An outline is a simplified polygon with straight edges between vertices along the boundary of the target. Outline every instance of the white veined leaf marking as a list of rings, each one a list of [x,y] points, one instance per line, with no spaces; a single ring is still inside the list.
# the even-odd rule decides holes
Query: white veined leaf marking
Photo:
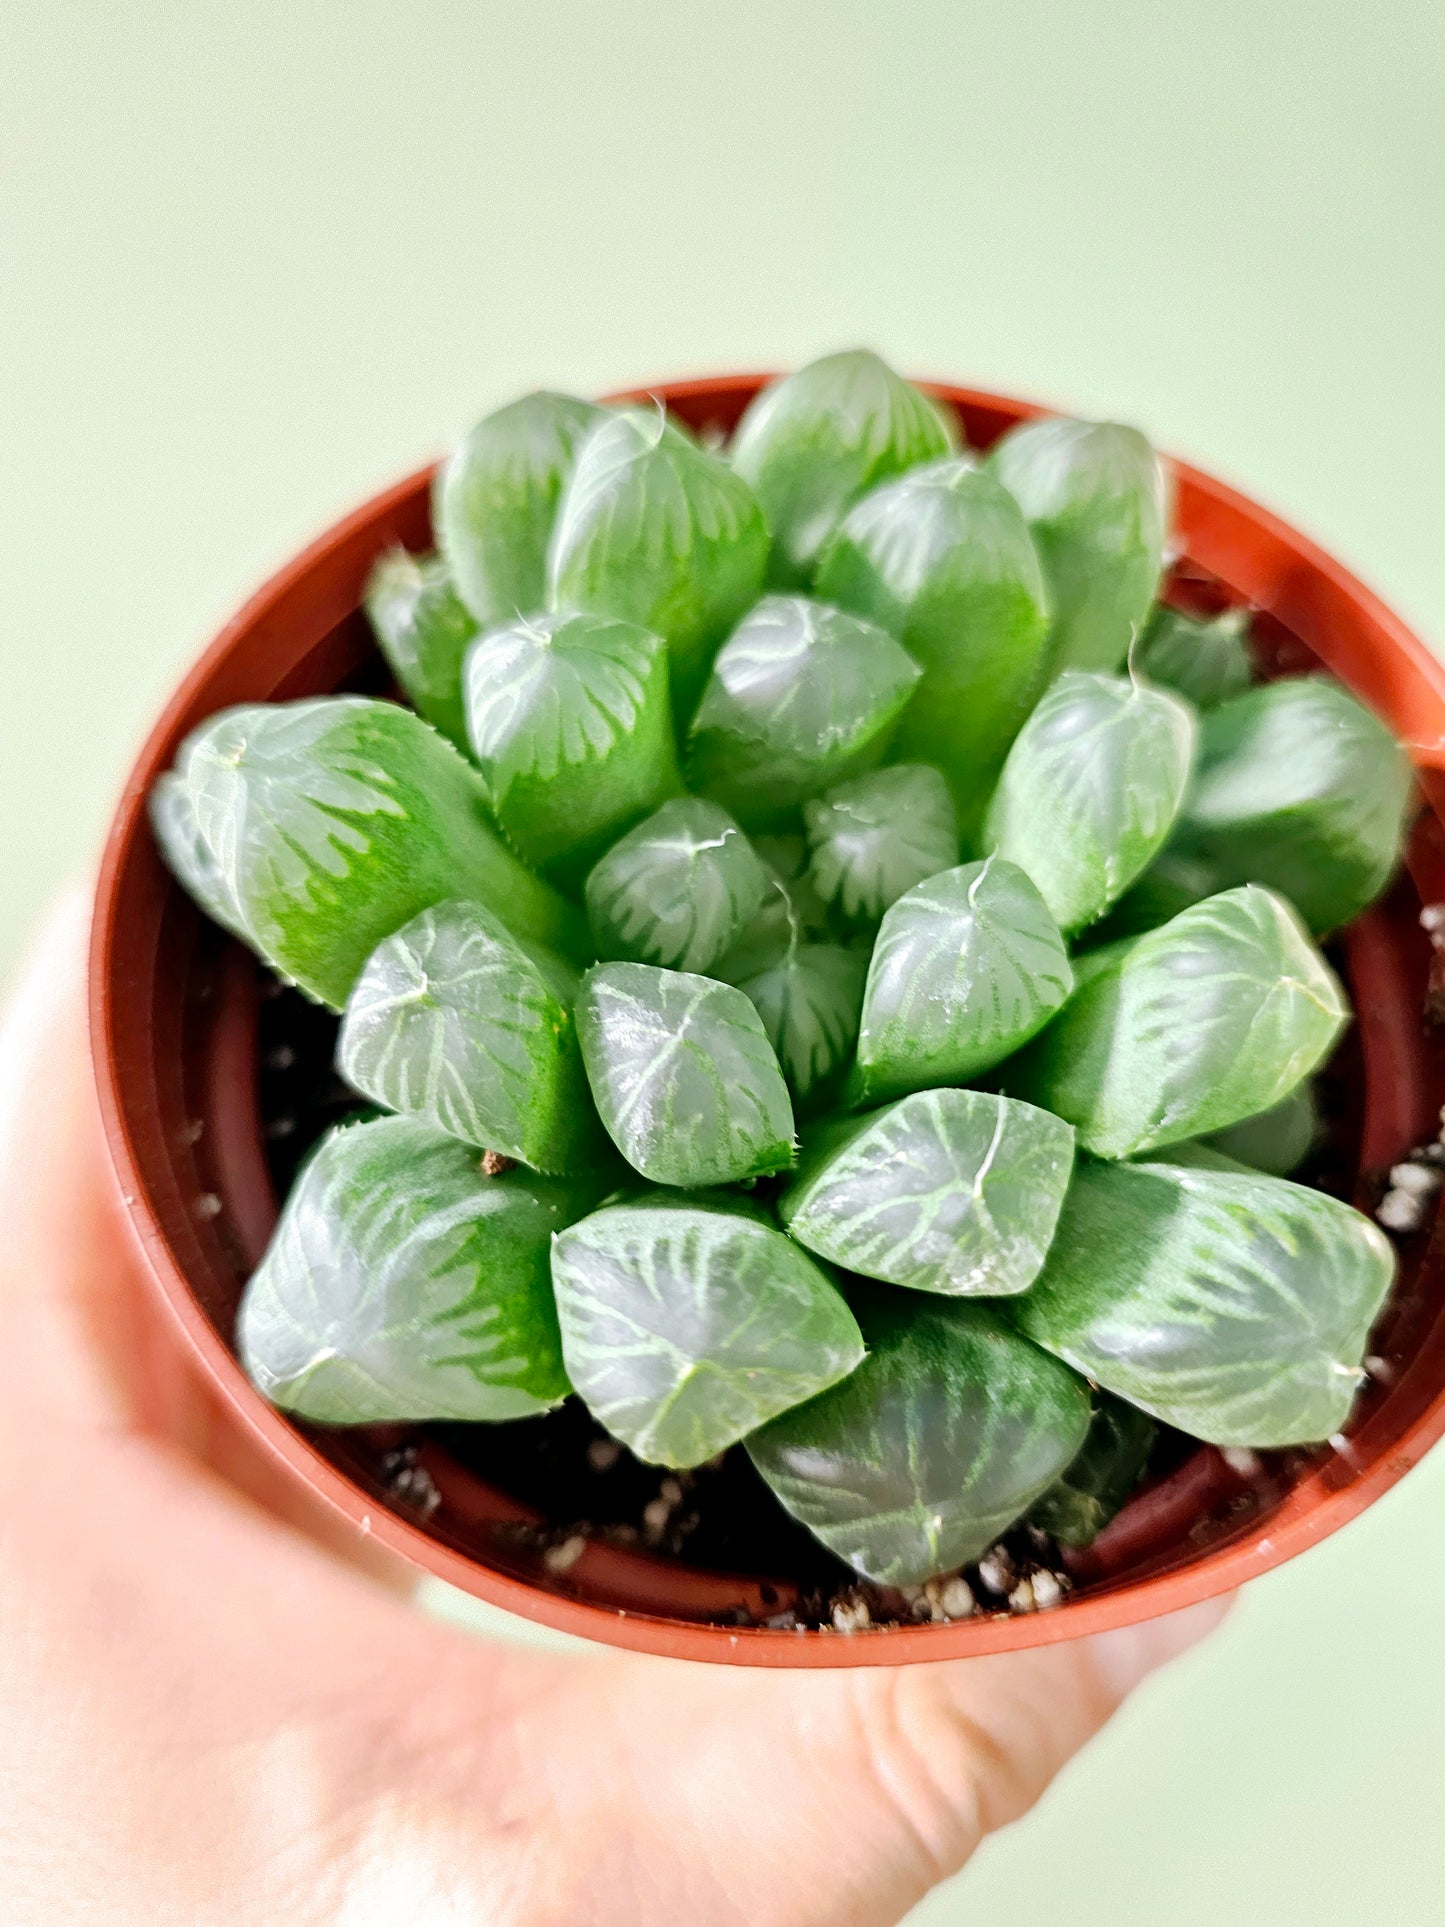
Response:
[[[488,632],[470,651],[466,676],[472,744],[494,797],[504,800],[510,784],[520,776],[551,782],[564,767],[600,760],[633,734],[664,645],[653,633],[614,619],[566,613],[533,615]]]
[[[809,876],[821,900],[853,921],[876,922],[899,897],[919,883],[958,864],[959,846],[957,815],[947,783],[938,771],[925,765],[900,765],[870,773],[829,789],[823,798],[804,803],[804,816],[811,853]]]
[[[965,1082],[1018,1049],[1060,1008],[1074,985],[1062,938],[1034,885],[1015,865],[995,857],[941,873],[906,893],[886,912],[870,965],[850,1094],[855,1103],[867,1103],[925,1088]]]
[[[596,1127],[572,1017],[578,975],[560,960],[526,950],[481,905],[455,900],[428,909],[379,946],[366,965],[348,1002],[338,1046],[338,1067],[354,1088],[392,1110],[417,1116],[452,1135],[551,1172],[576,1169],[594,1146]]]
[[[1189,777],[1196,735],[1193,711],[1170,693],[1124,678],[1066,670],[1044,695],[1012,746],[987,815],[985,845],[1019,865],[1034,880],[1061,929],[1072,932],[1098,919],[1157,854],[1176,819]]]
[[[742,991],[701,976],[630,963],[594,966],[586,975],[577,1006],[578,1032],[595,1103],[613,1142],[632,1166],[656,1183],[691,1187],[724,1184],[787,1167],[793,1156],[793,1115],[786,1084],[757,1012]]]
[[[1064,1121],[1020,1101],[979,1091],[945,1089],[920,1092],[841,1126],[824,1127],[804,1145],[797,1176],[780,1202],[782,1220],[791,1234],[815,1253],[853,1272],[894,1284],[950,1295],[1002,1296],[1027,1290],[1042,1265],[1061,1209],[1073,1162],[1074,1133]]]
[[[1048,1488],[1074,1459],[1087,1434],[1091,1406],[1082,1380],[1013,1331],[987,1306],[872,1290],[854,1299],[869,1355],[852,1375],[827,1393],[782,1415],[747,1441],[755,1466],[788,1511],[859,1573],[882,1584],[911,1585],[976,1558]]]
[[[683,970],[707,971],[741,935],[762,906],[769,887],[768,872],[730,812],[705,798],[671,799],[612,847],[587,877],[586,896],[589,919],[598,950],[604,958],[649,962]]]
[[[987,467],[1020,504],[1038,548],[1049,584],[1054,613],[1053,650],[1055,668],[1114,671],[1123,663],[1134,638],[1142,629],[1157,591],[1169,514],[1169,484],[1161,463],[1143,435],[1129,426],[1061,418],[1025,421],[1004,435],[988,455]]]
[[[690,765],[695,786],[729,806],[746,826],[778,820],[806,797],[879,759],[891,729],[913,693],[921,672],[895,640],[874,624],[803,596],[767,596],[748,614],[719,651],[691,728]]]
[[[339,1128],[324,1139],[297,1179],[266,1257],[247,1286],[238,1318],[237,1343],[243,1363],[258,1388],[273,1402],[320,1423],[341,1425],[434,1419],[497,1420],[527,1416],[556,1404],[567,1392],[549,1276],[551,1237],[587,1207],[592,1194],[520,1170],[485,1179],[472,1150],[412,1119],[389,1118]]]
[[[199,727],[183,744],[164,808],[176,820],[183,801],[197,845],[210,855],[212,889],[222,888],[249,940],[273,967],[314,996],[340,1009],[366,957],[382,939],[430,903],[459,894],[472,895],[503,918],[520,936],[567,950],[581,945],[580,919],[571,906],[525,867],[487,826],[480,778],[451,745],[412,713],[390,703],[355,697],[330,697],[290,703],[249,705],[221,712]]]
[[[499,819],[524,855],[542,865],[567,857],[571,873],[582,873],[586,856],[681,786],[675,752],[666,643],[655,634],[614,618],[581,614],[540,614],[488,632],[472,648],[465,669],[465,696],[471,744]]]
[[[482,624],[490,626],[539,609],[545,596],[547,555],[560,498],[583,438],[607,414],[601,407],[574,397],[543,391],[523,397],[488,416],[470,432],[438,477],[434,493],[434,518],[440,544],[462,597]]]
[[[1289,906],[1270,891],[1251,885],[1212,896],[1135,941],[1114,947],[1009,1079],[1009,1088],[1072,1121],[1085,1148],[1104,1156],[1125,1157],[1216,1131],[1273,1106],[1323,1061],[1339,1035],[1349,1010],[1342,988]]]
[[[379,646],[398,681],[421,716],[465,753],[468,747],[461,691],[462,662],[479,629],[475,618],[459,598],[443,559],[435,555],[417,557],[400,548],[386,552],[373,568],[365,593],[365,609]]]
[[[1395,1256],[1385,1235],[1362,1214],[1326,1195],[1282,1179],[1254,1174],[1191,1148],[1188,1164],[1081,1162],[1041,1279],[1017,1304],[1017,1317],[1027,1334],[1111,1391],[1187,1433],[1223,1446],[1274,1447],[1326,1439],[1343,1426],[1359,1386],[1369,1330],[1393,1278]]]
[[[814,1262],[782,1234],[753,1217],[672,1198],[610,1206],[563,1233],[553,1248],[553,1273],[568,1374],[594,1416],[644,1460],[676,1466],[701,1464],[784,1409],[832,1384],[856,1366],[863,1353],[857,1325],[838,1291]]]
[[[892,741],[898,760],[935,766],[948,777],[970,844],[1007,748],[1035,700],[1049,664],[1050,603],[1037,550],[1018,504],[993,476],[968,459],[952,458],[922,466],[872,491],[851,511],[822,556],[817,593],[892,630],[924,674]]]
[[[743,981],[740,987],[755,1006],[796,1099],[808,1099],[845,1067],[855,1047],[867,966],[865,954],[835,945],[794,943],[767,969]]]
[[[747,485],[729,466],[668,423],[660,409],[618,411],[599,422],[582,444],[560,506],[548,557],[548,597],[551,608],[585,609],[622,618],[663,635],[672,653],[673,685],[679,716],[685,720],[697,698],[713,649],[760,592],[767,553],[767,533],[761,513]]]
[[[747,408],[732,443],[732,464],[754,489],[773,537],[771,577],[781,587],[806,587],[827,539],[852,504],[874,486],[916,465],[948,456],[956,435],[941,410],[870,351],[850,351],[825,357],[762,390]]]

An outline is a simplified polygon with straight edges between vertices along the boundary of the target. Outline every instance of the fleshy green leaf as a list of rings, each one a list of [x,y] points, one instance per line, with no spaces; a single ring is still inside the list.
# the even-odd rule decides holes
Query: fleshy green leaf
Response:
[[[415,1115],[443,1132],[550,1172],[575,1170],[597,1151],[599,1136],[571,1013],[579,979],[569,965],[541,951],[529,952],[481,905],[455,899],[423,912],[375,950],[351,993],[338,1044],[338,1068],[356,1090],[391,1110]]]
[[[1050,590],[1054,619],[1052,650],[1054,666],[1111,672],[1119,668],[1148,615],[1160,576],[1169,496],[1163,469],[1148,442],[1136,429],[1115,424],[1052,418],[1025,422],[1007,433],[990,453],[987,466],[1020,505],[1038,549]]]
[[[986,817],[984,845],[1019,865],[1034,880],[1061,929],[1073,932],[1097,920],[1160,850],[1180,809],[1192,762],[1196,731],[1193,710],[1170,693],[1124,678],[1066,670],[1046,692],[1012,746]]]
[[[946,774],[972,834],[1008,746],[1041,686],[1048,658],[1049,602],[1038,554],[1018,504],[994,477],[966,458],[953,458],[920,468],[871,492],[853,509],[824,554],[817,592],[893,631],[925,674],[898,729],[893,750],[902,759],[934,765]]]
[[[1321,676],[1273,682],[1225,702],[1202,717],[1198,768],[1170,849],[1207,865],[1215,890],[1246,881],[1260,882],[1287,895],[1313,930],[1326,931],[1350,920],[1382,891],[1397,863],[1411,797],[1411,771],[1406,753],[1376,718],[1339,685]]]
[[[1110,942],[1158,928],[1183,910],[1215,893],[1212,869],[1206,862],[1168,844],[1099,924],[1087,932],[1085,940],[1092,945],[1098,941]]]
[[[939,408],[871,352],[859,350],[830,355],[765,388],[746,409],[730,451],[734,468],[754,489],[773,539],[769,578],[779,588],[801,588],[809,585],[823,546],[852,504],[876,485],[912,467],[948,455],[954,438],[952,427]]]
[[[382,556],[373,570],[366,589],[365,607],[375,638],[399,685],[420,715],[463,751],[469,749],[461,687],[463,658],[478,632],[475,618],[458,597],[444,561],[438,556],[415,557],[399,547]]]
[[[1091,1405],[1083,1382],[1026,1341],[983,1305],[860,1291],[855,1303],[869,1356],[838,1386],[775,1420],[746,1441],[752,1461],[786,1509],[831,1550],[869,1580],[890,1585],[915,1584],[977,1558],[1056,1480],[1078,1453],[1088,1429]]]
[[[1245,608],[1232,608],[1213,618],[1195,618],[1162,604],[1153,610],[1132,660],[1136,673],[1185,697],[1201,711],[1248,690],[1252,679],[1252,661],[1248,644],[1249,616]]]
[[[586,614],[540,614],[490,631],[473,646],[465,667],[465,698],[470,740],[500,822],[526,860],[581,880],[596,855],[628,825],[680,789],[669,692],[668,651],[661,637],[623,621]]]
[[[856,1322],[840,1294],[820,1269],[780,1233],[754,1216],[686,1200],[657,1196],[605,1208],[558,1236],[553,1253],[553,1275],[568,1373],[594,1417],[645,1461],[686,1468],[705,1462],[765,1421],[834,1383],[856,1367],[864,1352]]]
[[[377,944],[428,905],[460,894],[479,901],[519,936],[580,957],[587,948],[581,915],[521,864],[487,824],[481,779],[449,743],[414,715],[394,704],[357,697],[328,697],[291,703],[249,705],[220,712],[185,741],[163,804],[171,851],[206,851],[205,886],[215,901],[235,906],[238,924],[268,964],[319,1000],[341,1009],[362,966]],[[203,873],[194,861],[176,874],[187,887]]]
[[[1307,1078],[1274,1106],[1211,1135],[1205,1142],[1208,1147],[1254,1170],[1282,1177],[1289,1176],[1308,1156],[1320,1135],[1321,1121],[1313,1084]]]
[[[1074,978],[1060,934],[1035,886],[1018,867],[998,857],[941,873],[907,892],[885,914],[870,963],[856,1063],[849,1084],[850,1101],[859,1106],[937,1086],[965,1083],[1011,1054],[1046,1024],[1070,994]]]
[[[1019,1101],[974,1090],[942,1089],[922,1092],[806,1139],[797,1177],[779,1203],[780,1215],[791,1235],[820,1256],[866,1277],[946,1295],[1000,1296],[1027,1290],[1043,1263],[1068,1184],[1075,1136],[1064,1121]]]
[[[788,1167],[793,1155],[793,1114],[782,1072],[755,1008],[740,990],[701,976],[632,963],[608,963],[587,972],[576,1008],[577,1027],[593,1096],[605,1127],[626,1160],[652,1182],[687,1187],[724,1184]]]
[[[798,885],[804,877],[807,866],[808,854],[806,840],[797,828],[786,831],[771,833],[761,833],[753,839],[755,847],[770,871],[790,885]]]
[[[865,953],[830,944],[790,944],[776,961],[740,985],[757,1010],[796,1100],[815,1108],[825,1095],[831,1095],[855,1048],[868,960]]]
[[[825,604],[800,596],[768,596],[749,613],[718,653],[692,725],[689,760],[694,785],[730,808],[746,827],[777,827],[805,797],[877,762],[918,681],[919,669],[886,631]]]
[[[1080,1162],[1043,1275],[1014,1311],[1027,1334],[1112,1392],[1181,1430],[1222,1446],[1275,1447],[1321,1440],[1340,1430],[1357,1392],[1368,1333],[1393,1278],[1394,1256],[1386,1237],[1365,1216],[1325,1194],[1272,1177],[1206,1167],[1195,1152],[1188,1167]]]
[[[1217,894],[1113,954],[1108,967],[1097,968],[1031,1052],[1008,1074],[1008,1087],[1075,1124],[1082,1147],[1103,1156],[1124,1158],[1221,1129],[1276,1104],[1329,1054],[1349,1013],[1341,986],[1286,902],[1256,885]]]
[[[689,718],[717,646],[761,591],[768,539],[760,510],[745,482],[717,456],[704,450],[656,411],[627,410],[601,420],[583,444],[561,504],[549,558],[549,606],[584,609],[630,621],[663,635],[671,650],[673,694],[680,723]]]
[[[493,1421],[529,1416],[557,1404],[568,1391],[549,1279],[551,1238],[592,1203],[596,1192],[520,1171],[485,1178],[474,1151],[412,1119],[388,1118],[333,1130],[304,1167],[289,1197],[271,1247],[245,1290],[236,1327],[240,1356],[255,1385],[274,1403],[320,1424],[341,1425],[430,1420]]]
[[[893,903],[916,884],[957,865],[959,853],[957,817],[947,783],[936,769],[919,765],[901,765],[879,770],[831,788],[823,798],[805,803],[804,816],[811,853],[809,876],[819,898],[853,922],[876,923]]]
[[[153,833],[169,870],[208,917],[247,944],[255,946],[228,878],[203,835],[191,788],[181,776],[172,770],[157,778],[148,799],[148,814]]]
[[[438,478],[435,494],[435,519],[440,543],[461,596],[485,628],[540,610],[544,601],[548,547],[563,489],[583,439],[608,413],[594,404],[566,395],[538,391],[494,412],[472,430]]]
[[[767,875],[767,887],[761,905],[723,956],[709,969],[711,974],[726,982],[740,984],[781,962],[792,947],[827,933],[829,916],[807,873],[807,846],[801,834],[759,835],[751,839]]]
[[[769,889],[768,871],[731,815],[717,803],[688,796],[668,801],[612,847],[589,874],[585,888],[588,914],[598,951],[605,958],[617,958],[707,972],[750,924]]]
[[[1085,1443],[1063,1475],[1030,1509],[1030,1522],[1051,1534],[1061,1545],[1088,1546],[1115,1516],[1140,1483],[1158,1430],[1148,1415],[1122,1400],[1100,1393]]]

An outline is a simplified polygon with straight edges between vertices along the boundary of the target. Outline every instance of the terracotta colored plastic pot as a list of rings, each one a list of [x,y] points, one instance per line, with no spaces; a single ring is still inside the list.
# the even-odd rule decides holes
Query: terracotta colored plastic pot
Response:
[[[358,601],[374,558],[389,545],[430,546],[428,471],[364,505],[277,575],[217,638],[166,708],[129,780],[106,847],[91,953],[93,1052],[116,1181],[163,1305],[236,1420],[349,1522],[429,1572],[505,1609],[570,1632],[665,1655],[767,1665],[891,1664],[1023,1647],[1137,1622],[1222,1592],[1308,1548],[1366,1507],[1414,1465],[1445,1429],[1445,1239],[1436,1227],[1403,1241],[1400,1282],[1375,1337],[1370,1379],[1345,1438],[1312,1452],[1269,1456],[1264,1472],[1201,1448],[1172,1476],[1139,1494],[1076,1567],[1079,1590],[1055,1611],[839,1636],[745,1624],[783,1611],[795,1590],[779,1578],[711,1572],[643,1552],[593,1542],[564,1574],[552,1574],[515,1528],[537,1521],[527,1508],[468,1473],[434,1442],[421,1451],[440,1503],[423,1517],[397,1479],[384,1433],[330,1433],[290,1422],[250,1388],[230,1349],[236,1301],[276,1217],[258,1107],[257,965],[205,922],[164,870],[148,834],[143,799],[189,729],[226,704],[325,693],[365,676],[375,657]],[[1338,564],[1273,516],[1217,481],[1176,463],[1181,559],[1170,581],[1174,599],[1200,608],[1244,599],[1260,611],[1254,632],[1272,672],[1325,663],[1413,746],[1425,799],[1406,870],[1388,897],[1345,935],[1344,962],[1358,1012],[1349,1111],[1359,1203],[1377,1201],[1385,1168],[1410,1146],[1434,1136],[1445,1091],[1445,1052],[1423,1016],[1431,949],[1418,923],[1420,905],[1445,896],[1445,672],[1416,637]],[[654,392],[698,431],[728,432],[763,378],[735,376],[662,386]],[[1035,409],[983,393],[935,385],[979,447]]]

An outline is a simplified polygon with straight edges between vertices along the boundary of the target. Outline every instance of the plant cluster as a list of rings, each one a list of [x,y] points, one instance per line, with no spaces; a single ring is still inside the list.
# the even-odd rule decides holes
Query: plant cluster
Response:
[[[1272,1447],[1327,1438],[1346,1420],[1394,1258],[1377,1227],[1336,1199],[1288,1179],[1315,1135],[1310,1081],[1349,1019],[1346,997],[1316,941],[1367,906],[1395,867],[1411,785],[1406,758],[1375,718],[1326,677],[1254,684],[1242,614],[1200,620],[1157,603],[1170,511],[1164,468],[1135,429],[1059,418],[1025,422],[984,455],[964,447],[953,415],[866,352],[834,355],[764,389],[720,452],[653,407],[610,408],[540,392],[486,418],[437,477],[434,555],[384,557],[367,596],[377,639],[410,705],[346,695],[226,710],[193,733],[151,800],[161,848],[198,903],[285,979],[341,1014],[338,1068],[369,1110],[325,1137],[302,1170],[239,1312],[240,1357],[268,1398],[312,1422],[497,1421],[544,1411],[571,1394],[643,1461],[691,1468],[740,1443],[785,1508],[861,1575],[912,1585],[972,1560],[1020,1517],[1078,1544],[1092,1538],[1138,1480],[1158,1421],[1224,1447]]]

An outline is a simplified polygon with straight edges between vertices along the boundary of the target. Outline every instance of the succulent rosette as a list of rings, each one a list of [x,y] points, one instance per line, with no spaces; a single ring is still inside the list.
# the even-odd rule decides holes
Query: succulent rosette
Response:
[[[1137,429],[1041,417],[975,454],[946,410],[868,352],[831,356],[763,390],[726,448],[706,446],[663,412],[535,393],[486,418],[441,471],[434,494],[436,552],[380,556],[365,603],[399,701],[350,694],[227,710],[200,724],[150,798],[156,838],[179,882],[278,979],[339,1015],[335,1065],[357,1113],[311,1146],[241,1306],[237,1349],[265,1396],[315,1426],[535,1421],[572,1399],[637,1459],[681,1474],[733,1453],[755,1492],[873,1584],[913,1588],[976,1559],[1016,1524],[1085,1547],[1183,1435],[1233,1449],[1307,1446],[1345,1424],[1395,1259],[1376,1224],[1312,1183],[1325,1070],[1352,1013],[1321,943],[1378,897],[1397,864],[1412,793],[1408,758],[1376,718],[1326,676],[1254,683],[1248,611],[1173,607],[1161,579],[1170,531],[1166,469]]]

